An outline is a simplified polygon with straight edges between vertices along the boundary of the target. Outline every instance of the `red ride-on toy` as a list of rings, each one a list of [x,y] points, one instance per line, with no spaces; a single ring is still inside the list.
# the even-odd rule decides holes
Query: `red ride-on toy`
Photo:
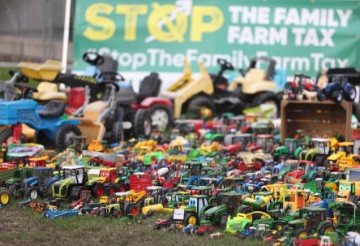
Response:
[[[316,93],[322,89],[315,83],[311,77],[303,74],[295,74],[294,77],[293,81],[288,82],[285,84],[284,91],[284,95],[288,96],[290,100],[296,100],[299,95],[303,95],[304,90],[307,91]]]
[[[138,94],[135,93],[132,87],[123,88],[116,94],[117,100],[120,104],[125,105],[131,105],[132,109],[136,111],[140,109],[146,109],[149,113],[152,121],[152,125],[153,129],[162,130],[168,129],[171,126],[173,117],[172,118],[173,112],[172,108],[173,104],[169,99],[158,97],[161,85],[161,81],[157,73],[152,73],[145,77],[141,83]]]

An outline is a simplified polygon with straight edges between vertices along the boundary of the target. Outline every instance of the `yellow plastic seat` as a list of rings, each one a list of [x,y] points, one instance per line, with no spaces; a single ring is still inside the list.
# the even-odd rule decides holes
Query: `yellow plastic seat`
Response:
[[[48,82],[40,82],[37,88],[38,92],[34,92],[33,94],[33,98],[36,100],[48,101],[49,100],[62,100],[66,101],[67,99],[66,93],[64,92],[58,92],[58,88],[56,84]]]

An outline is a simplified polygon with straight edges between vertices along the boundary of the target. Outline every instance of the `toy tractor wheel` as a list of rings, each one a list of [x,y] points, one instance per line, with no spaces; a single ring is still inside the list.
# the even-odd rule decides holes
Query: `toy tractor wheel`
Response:
[[[291,82],[287,82],[284,87],[284,94],[286,95],[297,94],[297,89]]]
[[[256,95],[254,99],[252,104],[255,106],[258,106],[264,104],[268,105],[270,107],[268,108],[272,110],[273,113],[271,114],[276,118],[280,116],[280,102],[276,95],[272,92],[264,92]]]
[[[345,94],[345,98],[348,102],[349,101],[353,102],[355,99],[357,94],[356,90],[354,86],[350,86],[346,91]]]
[[[121,122],[118,121],[113,124],[113,130],[112,128],[113,134],[113,138],[114,142],[118,142],[122,141],[124,132],[123,131],[122,122]]]
[[[61,149],[62,150],[67,148],[68,147],[77,143],[76,138],[81,136],[81,132],[77,126],[75,125],[67,124],[62,126],[58,129],[58,130],[56,134],[56,140],[55,140],[57,148]]]
[[[190,101],[187,111],[187,114],[193,115],[196,118],[200,119],[204,117],[213,117],[216,111],[215,106],[211,99],[207,97],[203,96],[198,96],[196,97]]]
[[[95,197],[100,197],[104,195],[105,195],[105,190],[102,184],[95,184],[93,188],[92,187],[92,192]]]
[[[146,110],[142,109],[140,109],[136,111],[134,122],[135,134],[136,137],[143,136],[146,138],[149,138],[151,134],[152,130],[152,125],[151,118],[149,114]]]
[[[113,218],[121,218],[122,214],[121,210],[115,209],[114,208],[111,214]]]
[[[333,224],[334,223],[328,222],[326,223],[325,223],[320,227],[319,231],[319,235],[321,236],[326,234],[326,233],[335,231],[335,228]]]
[[[185,224],[186,226],[190,224],[191,225],[196,225],[198,221],[196,214],[192,213],[190,213],[186,215],[185,220]]]
[[[4,206],[8,204],[10,200],[10,196],[7,190],[3,189],[4,190],[0,190],[0,205]]]
[[[299,229],[294,232],[294,237],[299,238],[304,238],[310,235],[309,234],[309,233],[307,229],[305,228],[301,228]]]
[[[172,124],[172,111],[169,107],[162,105],[155,105],[148,109],[151,119],[153,128],[159,131],[165,131],[165,130],[170,128]]]
[[[4,128],[0,133],[0,146],[4,144],[9,145],[7,144],[14,143],[15,143],[13,136],[13,130],[10,128]],[[20,139],[20,143],[25,143],[26,141],[26,136],[23,134],[21,134]]]
[[[324,90],[319,90],[317,93],[317,99],[320,101],[325,101],[327,98],[326,94]]]
[[[281,231],[284,229],[284,225],[280,222],[277,222],[274,226],[275,229],[280,232]]]
[[[114,194],[116,191],[114,186],[113,185],[109,185],[111,186],[107,187],[106,192],[106,194],[110,196]]]
[[[140,211],[139,207],[135,204],[132,205],[131,204],[128,210],[128,213],[132,215],[134,217],[138,215]]]
[[[37,189],[31,188],[29,189],[27,189],[26,192],[26,197],[28,197],[32,200],[37,200],[35,199],[39,198],[39,193]]]
[[[343,92],[339,90],[337,90],[333,92],[331,96],[334,101],[337,102],[341,102],[343,99]]]
[[[118,190],[120,191],[118,192],[122,192],[126,191],[126,189],[125,184],[120,184]]]

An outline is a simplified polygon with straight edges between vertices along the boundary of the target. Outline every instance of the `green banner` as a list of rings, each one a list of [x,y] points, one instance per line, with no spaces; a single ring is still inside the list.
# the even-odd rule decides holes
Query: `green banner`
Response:
[[[300,0],[295,1],[273,0],[262,1],[256,0],[161,0],[157,1],[141,0],[77,0],[75,8],[74,35],[74,57],[73,70],[83,71],[87,64],[82,61],[82,54],[90,49],[105,54],[109,54],[119,62],[119,71],[137,73],[153,71],[164,73],[182,72],[183,59],[187,58],[194,70],[198,71],[197,62],[200,58],[211,72],[217,70],[217,58],[222,57],[232,62],[235,67],[246,68],[253,56],[270,56],[276,59],[278,68],[285,69],[290,77],[294,73],[304,73],[314,76],[322,69],[333,67],[353,67],[360,69],[360,5],[358,0],[314,0],[310,1]]]

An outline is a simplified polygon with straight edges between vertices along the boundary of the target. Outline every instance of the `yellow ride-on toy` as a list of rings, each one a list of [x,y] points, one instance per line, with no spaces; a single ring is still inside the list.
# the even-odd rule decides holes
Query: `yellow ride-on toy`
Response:
[[[174,117],[179,118],[183,114],[189,114],[197,118],[205,116],[210,117],[214,115],[223,113],[224,112],[231,112],[237,114],[241,114],[243,109],[243,105],[239,98],[234,93],[227,90],[221,83],[222,74],[226,69],[231,69],[232,65],[224,60],[220,59],[218,61],[221,67],[220,73],[211,77],[204,66],[203,62],[199,61],[200,73],[200,77],[197,79],[193,79],[192,75],[192,71],[186,58],[184,61],[184,71],[182,77],[178,80],[165,91],[161,92],[161,96],[169,98],[174,101]]]
[[[249,68],[245,71],[241,70],[242,75],[234,79],[228,88],[230,91],[234,91],[245,105],[246,108],[258,106],[262,104],[268,104],[272,110],[274,117],[278,117],[280,114],[280,104],[282,96],[281,94],[275,92],[277,88],[276,84],[274,81],[276,60],[266,57],[254,57],[250,62]]]

